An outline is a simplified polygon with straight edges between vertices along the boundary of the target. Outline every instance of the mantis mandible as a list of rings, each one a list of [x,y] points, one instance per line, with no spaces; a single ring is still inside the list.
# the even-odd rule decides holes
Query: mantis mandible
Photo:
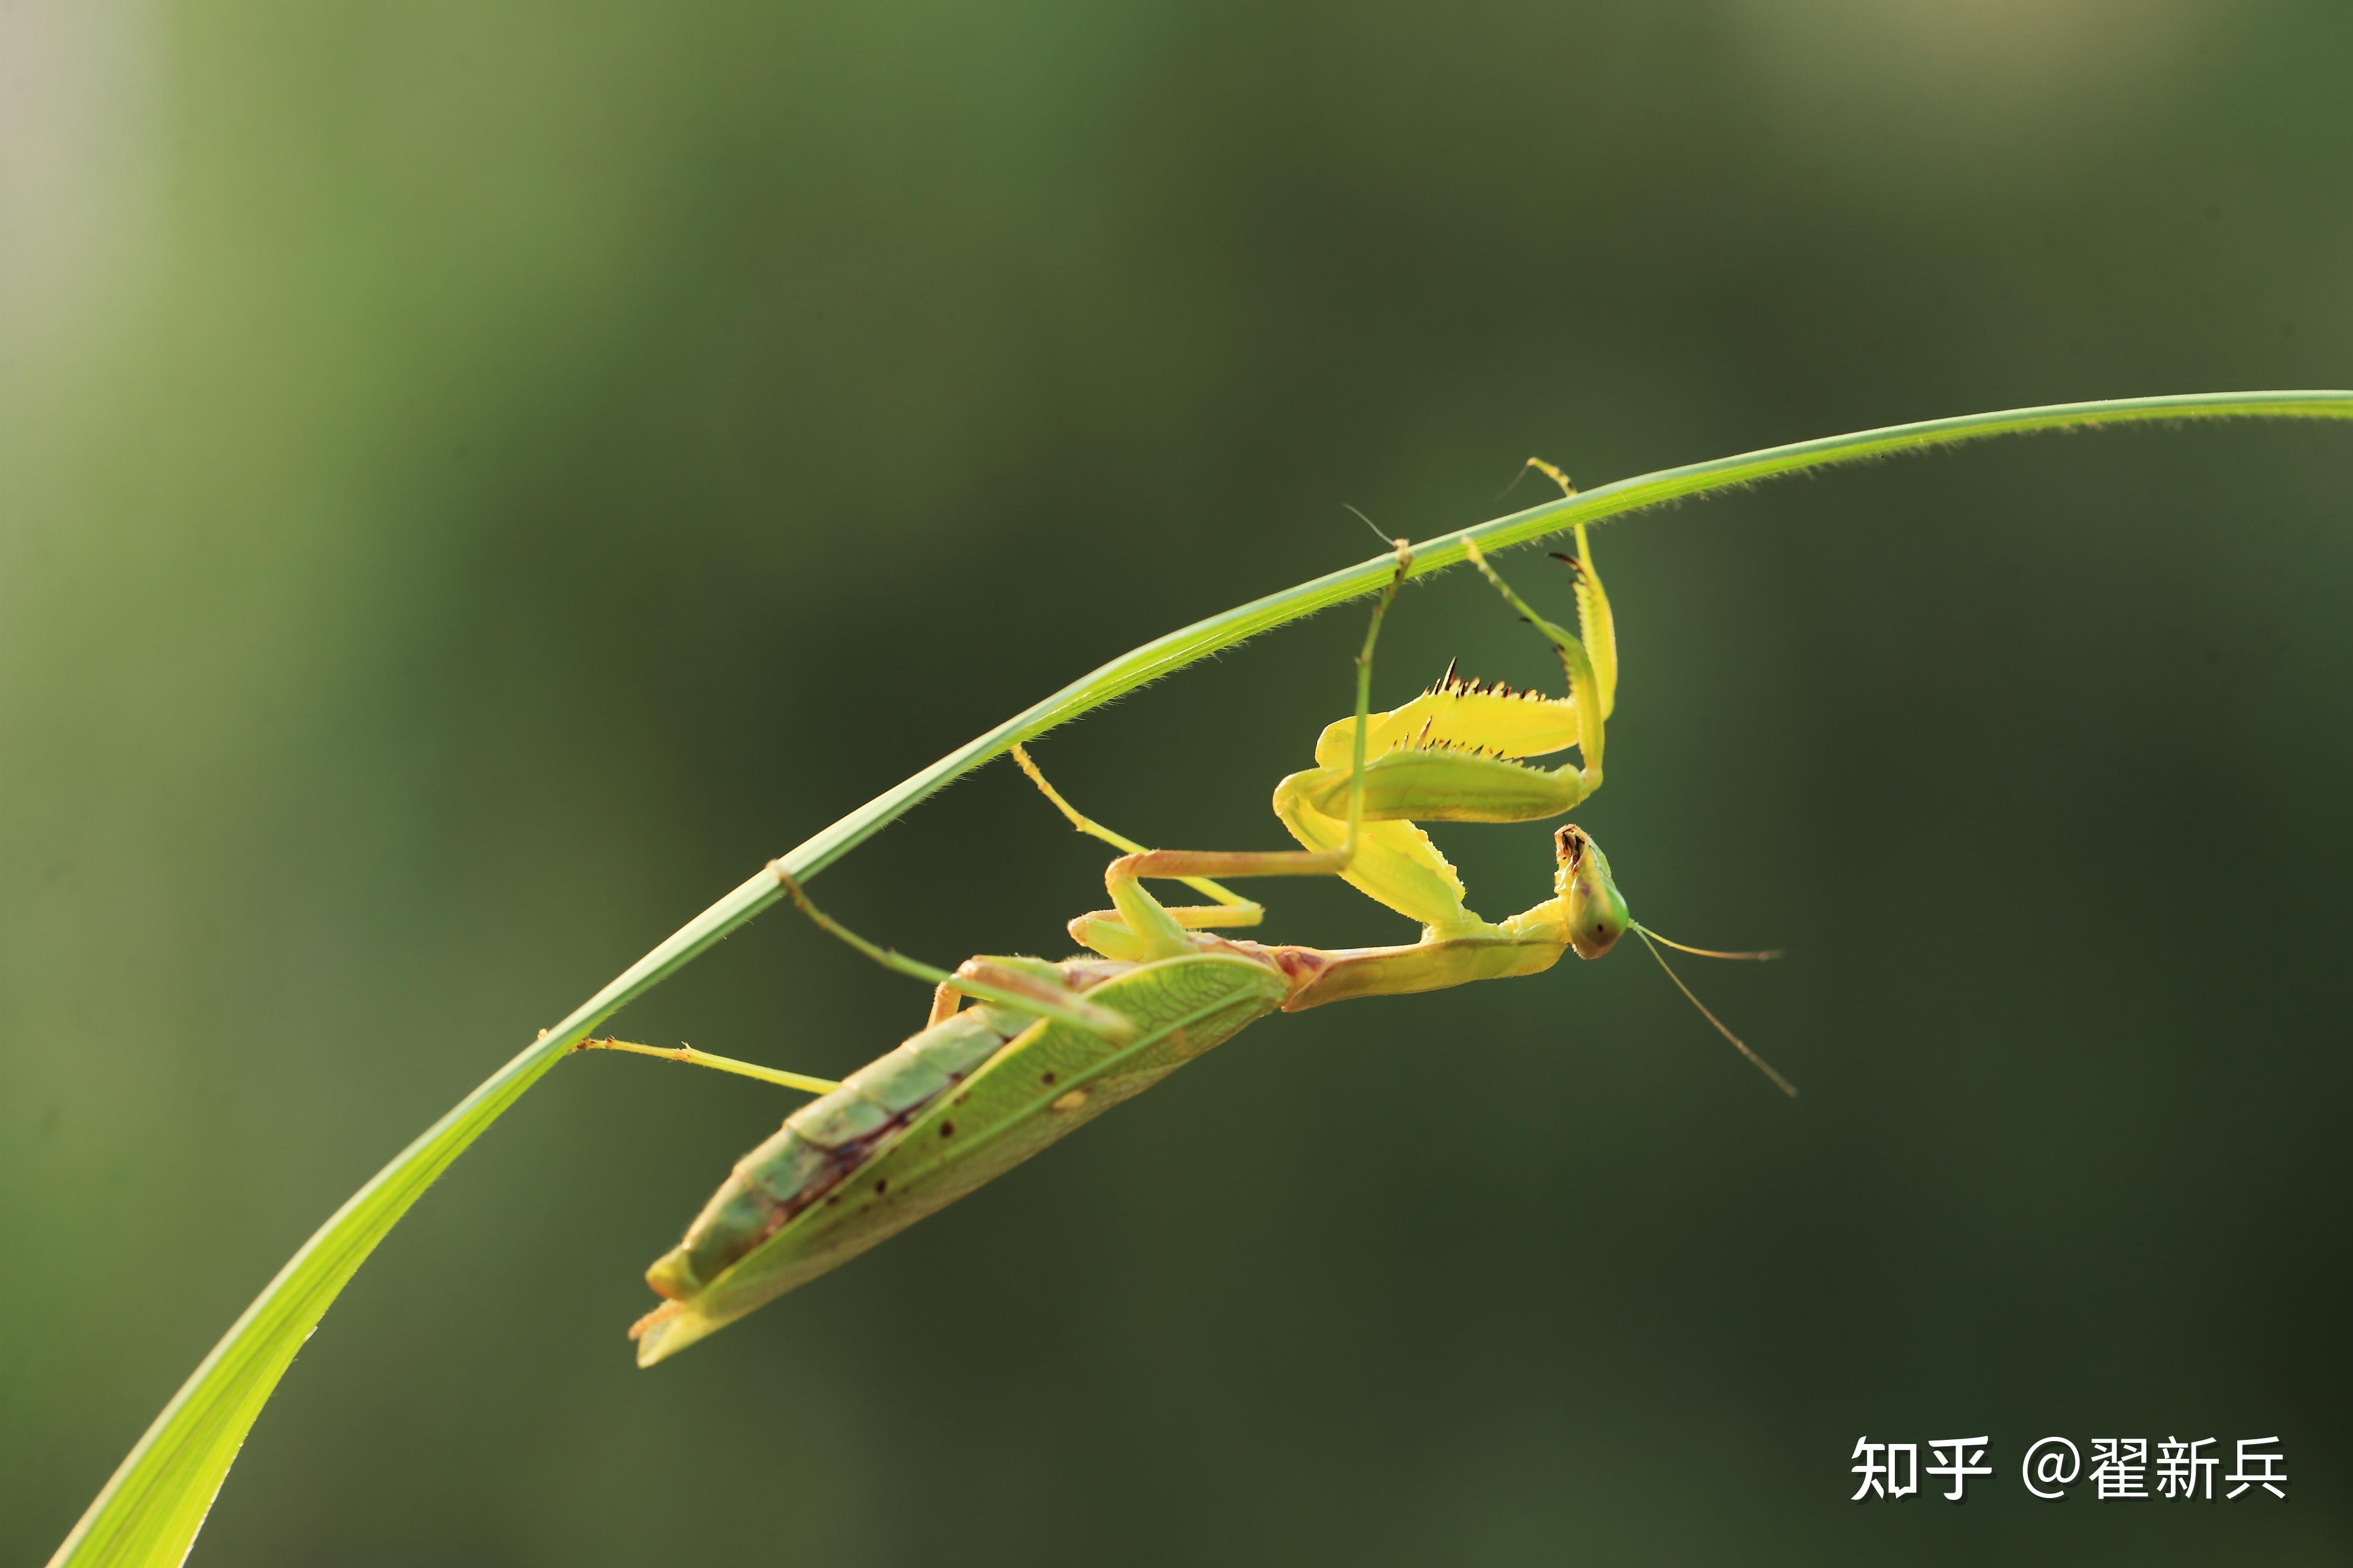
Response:
[[[771,871],[807,917],[876,962],[935,986],[925,1028],[839,1084],[695,1052],[590,1039],[580,1046],[671,1058],[820,1093],[743,1159],[647,1280],[665,1301],[631,1328],[640,1366],[662,1360],[965,1194],[1267,1016],[1351,998],[1407,994],[1545,972],[1568,952],[1598,959],[1631,929],[1666,968],[1658,936],[1633,921],[1598,844],[1573,823],[1556,831],[1554,895],[1522,913],[1491,923],[1467,909],[1461,879],[1417,822],[1524,823],[1562,815],[1599,788],[1618,670],[1611,609],[1581,525],[1572,558],[1579,629],[1575,635],[1533,610],[1472,544],[1471,563],[1556,651],[1569,687],[1563,699],[1446,677],[1398,709],[1370,711],[1371,671],[1380,626],[1412,563],[1407,541],[1395,541],[1397,569],[1377,601],[1356,664],[1355,713],[1322,731],[1312,768],[1282,780],[1273,810],[1303,847],[1278,851],[1151,851],[1076,811],[1017,744],[1015,760],[1072,826],[1124,851],[1104,872],[1112,908],[1077,917],[1068,930],[1088,953],[1060,963],[1018,956],[976,956],[950,974],[868,942],[823,913],[780,865]],[[1264,910],[1209,879],[1333,875],[1423,926],[1409,944],[1336,950],[1260,943],[1215,934],[1260,923]],[[1146,880],[1179,880],[1212,901],[1170,907],[1146,890]],[[1667,968],[1694,1006],[1785,1092],[1796,1091],[1707,1011]],[[1527,762],[1575,747],[1577,763],[1547,770]],[[1707,957],[1776,957],[1683,948]],[[1532,458],[1567,490],[1566,475]]]

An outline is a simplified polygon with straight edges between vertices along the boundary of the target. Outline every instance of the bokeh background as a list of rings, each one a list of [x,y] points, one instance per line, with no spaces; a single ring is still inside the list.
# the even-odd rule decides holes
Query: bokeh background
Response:
[[[2347,384],[2353,358],[2353,10],[2314,0],[1699,0],[1680,4],[732,4],[9,0],[0,37],[0,1558],[40,1561],[204,1350],[332,1206],[478,1079],[758,863],[1038,696],[1150,636],[1372,552],[1362,523],[1422,537],[1539,500],[1497,493],[1532,451],[1590,482],[1839,429],[2042,401],[2205,388]],[[1685,972],[1806,1093],[1788,1104],[1715,1039],[1638,951],[1527,981],[1278,1019],[960,1207],[650,1374],[629,1363],[643,1268],[789,1098],[661,1064],[582,1057],[549,1078],[423,1201],[333,1310],[261,1420],[197,1548],[198,1563],[2345,1563],[2353,1553],[2346,1189],[2348,873],[2353,432],[2242,425],[2045,438],[1839,473],[1612,524],[1597,537],[1626,658],[1607,790],[1584,812],[1640,915],[1686,942],[1790,947],[1788,963]],[[1266,795],[1347,702],[1356,609],[1270,637],[1048,739],[1039,757],[1081,804],[1147,841],[1280,846]],[[918,954],[1061,950],[1103,862],[1001,764],[931,803],[823,879],[839,915]],[[777,913],[730,942],[616,1026],[818,1072],[848,1070],[916,1026],[926,999]],[[2283,1436],[2294,1502],[2031,1504],[2015,1465],[2041,1436]],[[1469,578],[1407,594],[1378,675],[1388,702],[1442,668],[1545,680],[1543,649]],[[1849,1504],[1853,1442],[1986,1433],[1999,1470],[1967,1503]],[[1545,828],[1442,833],[1491,914],[1546,890]],[[1280,886],[1273,936],[1337,944],[1401,934],[1345,889]],[[1566,605],[1566,581],[1533,552],[1510,558],[1525,588]]]

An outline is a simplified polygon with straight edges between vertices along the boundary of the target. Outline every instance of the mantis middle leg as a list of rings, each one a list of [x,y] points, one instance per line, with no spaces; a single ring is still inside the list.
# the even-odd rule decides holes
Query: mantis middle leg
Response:
[[[1356,699],[1350,780],[1341,790],[1345,826],[1337,845],[1295,850],[1217,852],[1147,850],[1074,811],[1021,753],[1023,768],[1077,827],[1132,851],[1111,864],[1104,878],[1114,909],[1081,917],[1070,925],[1074,938],[1103,955],[1132,962],[1147,962],[1198,951],[1188,931],[1205,927],[1256,923],[1263,910],[1207,879],[1218,876],[1332,876],[1345,874],[1359,849],[1364,816],[1364,782],[1373,660],[1382,623],[1412,564],[1411,546],[1403,539],[1395,542],[1396,568],[1376,604],[1356,660]],[[1182,880],[1220,900],[1217,906],[1172,908],[1163,905],[1141,885],[1145,878]]]
[[[1166,907],[1166,912],[1186,930],[1256,926],[1263,918],[1264,907],[1206,878],[1186,877],[1177,879],[1217,901],[1211,905]],[[1078,830],[1132,854],[1146,853],[1145,846],[1077,811],[1046,778],[1021,743],[1010,748],[1015,762],[1048,799]],[[1137,949],[1133,936],[1112,911],[1103,911],[1071,922],[1073,936],[1091,950],[1116,958],[1130,959]]]

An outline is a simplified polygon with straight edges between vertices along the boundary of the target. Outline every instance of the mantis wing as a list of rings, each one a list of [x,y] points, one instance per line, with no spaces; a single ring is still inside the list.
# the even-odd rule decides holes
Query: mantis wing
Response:
[[[1086,992],[1088,998],[1132,1018],[1140,1027],[1134,1041],[1119,1047],[1065,1023],[1041,1019],[1023,1030],[952,1090],[940,1093],[812,1204],[689,1299],[666,1303],[634,1327],[640,1366],[649,1366],[853,1257],[980,1186],[1280,1007],[1289,987],[1280,971],[1242,958],[1200,953],[1141,965]]]

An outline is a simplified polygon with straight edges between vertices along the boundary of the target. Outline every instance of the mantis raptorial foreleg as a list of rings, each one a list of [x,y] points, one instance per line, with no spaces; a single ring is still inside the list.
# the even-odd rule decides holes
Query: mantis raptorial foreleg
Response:
[[[1147,851],[1075,810],[1021,752],[1020,764],[1073,826],[1132,852],[1110,867],[1105,877],[1115,907],[1072,921],[1071,933],[1096,952],[1133,963],[1192,950],[1187,931],[1236,922],[1241,900],[1203,879],[1210,876],[1335,875],[1423,925],[1433,939],[1478,941],[1504,933],[1468,909],[1459,875],[1413,819],[1494,822],[1533,821],[1567,811],[1599,787],[1608,692],[1583,640],[1535,613],[1488,563],[1473,544],[1470,559],[1508,603],[1553,644],[1571,687],[1567,700],[1449,679],[1400,709],[1376,716],[1369,710],[1369,668],[1388,597],[1377,606],[1359,660],[1356,713],[1325,730],[1315,749],[1319,767],[1284,779],[1275,791],[1274,809],[1304,848],[1287,852]],[[1597,574],[1573,561],[1579,571],[1579,624],[1595,641],[1615,647],[1609,607]],[[1146,878],[1186,879],[1227,901],[1212,909],[1168,909],[1140,887]],[[1575,745],[1581,754],[1578,765],[1546,771],[1517,761]]]
[[[1469,558],[1504,599],[1554,646],[1570,686],[1565,700],[1448,677],[1402,707],[1371,718],[1361,785],[1353,785],[1339,759],[1358,739],[1360,721],[1343,721],[1325,729],[1315,748],[1316,767],[1284,779],[1274,793],[1274,810],[1295,837],[1311,849],[1328,849],[1344,837],[1337,804],[1351,788],[1360,789],[1365,820],[1358,853],[1344,877],[1359,890],[1440,935],[1468,934],[1487,927],[1466,905],[1459,876],[1416,821],[1519,822],[1538,820],[1571,810],[1601,785],[1605,717],[1611,704],[1616,668],[1613,625],[1606,595],[1588,561],[1576,562],[1582,639],[1534,612],[1472,544]],[[1546,771],[1522,761],[1574,746],[1580,753],[1578,764]],[[1538,462],[1563,484],[1567,478]]]

